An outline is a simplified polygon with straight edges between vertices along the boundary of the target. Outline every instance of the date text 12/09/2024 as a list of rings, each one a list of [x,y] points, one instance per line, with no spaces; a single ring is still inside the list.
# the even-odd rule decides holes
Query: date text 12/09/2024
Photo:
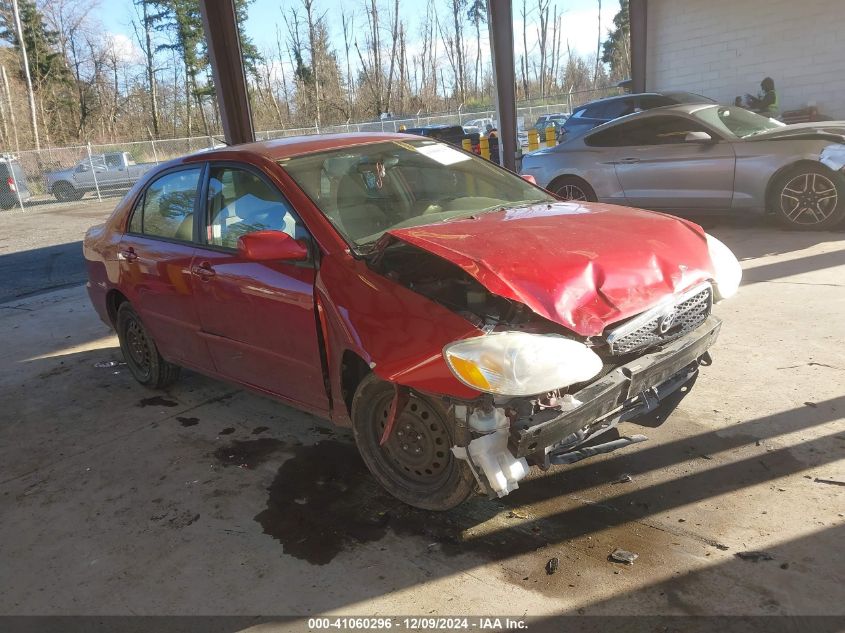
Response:
[[[308,630],[388,630],[392,629],[403,630],[474,630],[483,631],[520,630],[528,628],[527,622],[524,618],[500,617],[471,617],[334,617],[312,618],[308,620]]]

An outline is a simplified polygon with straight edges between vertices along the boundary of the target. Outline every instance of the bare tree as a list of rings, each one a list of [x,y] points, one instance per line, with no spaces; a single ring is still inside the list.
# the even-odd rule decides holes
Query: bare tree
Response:
[[[22,59],[22,66],[24,71],[30,110],[30,121],[36,150],[40,149],[40,145],[36,113],[35,100],[28,57],[20,18],[20,14],[17,0],[12,0],[12,4],[17,38],[20,48]]]
[[[601,14],[602,4],[601,0],[598,0],[598,15],[597,19],[598,23],[598,31],[596,53],[595,71],[593,78],[593,85],[596,86],[597,84],[599,72],[599,66],[601,62],[601,43],[602,38],[601,19]]]

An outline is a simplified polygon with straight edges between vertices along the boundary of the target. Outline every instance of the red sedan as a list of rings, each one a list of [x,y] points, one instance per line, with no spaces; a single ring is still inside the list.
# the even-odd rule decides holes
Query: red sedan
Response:
[[[592,439],[622,422],[648,413],[670,394],[686,392],[721,328],[711,305],[737,292],[742,271],[728,248],[694,224],[666,215],[609,205],[560,202],[542,189],[480,158],[434,141],[399,133],[296,138],[234,147],[184,157],[153,170],[129,192],[106,223],[88,230],[84,243],[90,299],[102,319],[116,329],[128,367],[140,384],[161,389],[178,377],[181,366],[247,387],[352,428],[360,453],[374,476],[394,496],[417,507],[445,510],[463,501],[477,486],[492,496],[502,496],[516,488],[530,467],[570,462],[646,438],[638,434],[596,444]]]

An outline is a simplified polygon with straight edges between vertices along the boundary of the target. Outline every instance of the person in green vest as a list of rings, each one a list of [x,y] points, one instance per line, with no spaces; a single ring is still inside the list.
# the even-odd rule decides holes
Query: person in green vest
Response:
[[[772,118],[776,117],[779,113],[779,108],[778,99],[773,79],[769,77],[765,77],[760,84],[762,93],[755,97],[749,94],[746,95],[746,100],[749,109],[759,114]]]

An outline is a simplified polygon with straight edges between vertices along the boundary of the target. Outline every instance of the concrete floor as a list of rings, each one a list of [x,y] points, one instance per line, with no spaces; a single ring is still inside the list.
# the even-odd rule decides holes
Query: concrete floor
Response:
[[[845,233],[792,234],[763,226],[716,226],[711,230],[744,259],[745,279],[740,295],[715,309],[725,322],[712,367],[705,368],[693,390],[663,425],[651,429],[627,424],[627,431],[646,433],[650,441],[607,456],[537,474],[515,493],[496,503],[478,497],[447,515],[412,511],[382,494],[363,469],[348,435],[308,415],[191,372],[165,394],[137,386],[121,362],[115,337],[96,318],[81,287],[71,287],[0,305],[0,614],[427,614],[845,614],[845,355]],[[617,546],[640,555],[631,567],[610,562],[607,556]],[[748,549],[768,552],[774,560],[746,561],[735,555]],[[547,576],[544,567],[552,556],[560,559],[559,572]]]

